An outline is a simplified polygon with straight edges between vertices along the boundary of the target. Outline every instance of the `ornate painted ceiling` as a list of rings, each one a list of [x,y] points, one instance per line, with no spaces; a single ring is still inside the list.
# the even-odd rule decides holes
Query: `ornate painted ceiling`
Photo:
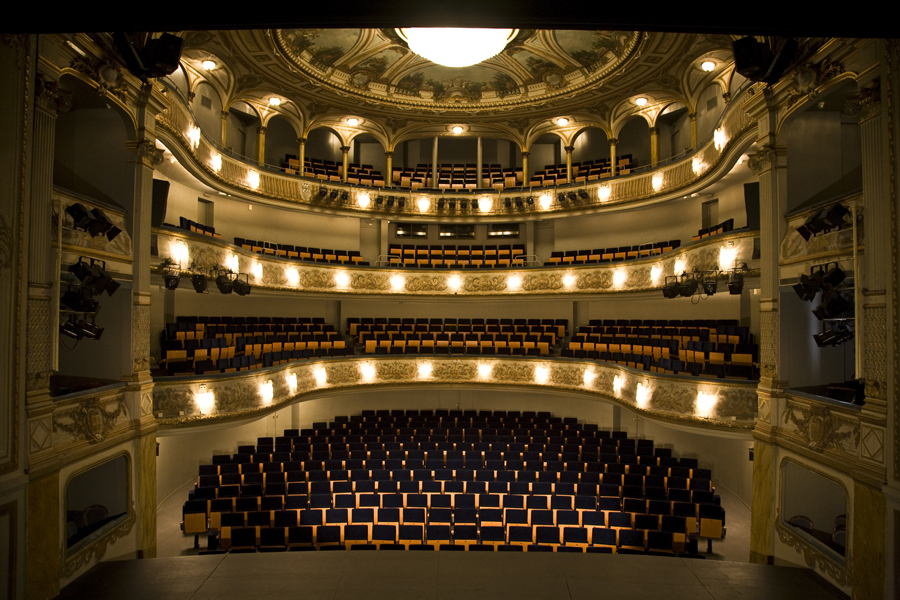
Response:
[[[275,94],[296,104],[307,120],[326,113],[345,113],[367,118],[419,119],[436,123],[455,121],[463,117],[469,122],[513,121],[580,113],[607,123],[628,112],[660,110],[671,101],[682,101],[690,110],[703,90],[715,80],[727,91],[732,71],[731,36],[610,31],[522,30],[501,54],[471,67],[453,68],[439,66],[411,52],[393,29],[281,29],[273,30],[197,31],[181,33],[185,39],[184,63],[197,65],[195,72],[219,90],[225,107],[235,100],[262,101]],[[223,67],[208,73],[199,68],[199,62],[210,57]],[[638,95],[650,98],[650,105],[640,110],[632,101]],[[712,59],[717,66],[710,74],[699,69],[700,62]]]

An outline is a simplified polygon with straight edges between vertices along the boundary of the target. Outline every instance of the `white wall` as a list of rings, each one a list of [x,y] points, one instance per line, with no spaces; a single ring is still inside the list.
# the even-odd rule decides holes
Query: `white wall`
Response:
[[[580,305],[586,307],[587,319],[737,319],[741,319],[741,296],[729,295],[727,288],[704,300],[700,300],[697,304],[692,304],[692,298],[683,298],[665,299],[660,292],[654,292],[650,297],[646,294],[617,294],[595,300],[578,301]],[[587,325],[586,321],[576,325]],[[726,286],[720,285],[720,289]]]

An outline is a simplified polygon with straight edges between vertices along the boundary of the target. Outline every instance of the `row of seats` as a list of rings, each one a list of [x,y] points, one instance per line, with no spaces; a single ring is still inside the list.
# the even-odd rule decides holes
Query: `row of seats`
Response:
[[[701,228],[698,232],[698,234],[692,237],[692,241],[695,241],[716,235],[729,232],[734,229],[734,219],[732,218],[719,224],[706,228]]]
[[[202,225],[184,217],[179,217],[179,228],[199,234],[221,239],[221,234],[216,233],[214,227]]]
[[[742,362],[717,363],[707,362],[691,362],[673,358],[657,358],[653,356],[644,354],[603,352],[595,350],[573,350],[565,347],[561,352],[562,357],[592,360],[618,364],[640,370],[664,373],[706,377],[751,380],[759,380],[759,372],[755,364]]]
[[[235,236],[234,244],[248,251],[283,258],[313,262],[337,264],[368,265],[368,263],[362,260],[361,253],[355,250],[346,250],[324,249],[283,244],[258,240],[249,240]]]
[[[575,182],[582,182],[595,180],[612,176],[610,159],[599,159],[591,161],[572,162],[572,177]],[[568,166],[564,163],[553,165],[546,165],[543,170],[536,172],[529,181],[531,186],[552,186],[568,183]],[[629,174],[634,167],[631,154],[622,156],[617,158],[618,172],[621,176]]]
[[[586,250],[554,251],[545,262],[556,265],[561,264],[595,264],[642,258],[661,254],[672,251],[680,246],[680,239],[633,246],[605,248]]]
[[[748,326],[737,326],[737,320],[631,320],[591,319],[587,325],[579,326],[577,334],[620,338],[639,337],[647,337],[657,339],[673,339],[680,340],[680,348],[686,348],[689,341],[741,344],[753,344],[753,338]]]
[[[568,319],[457,318],[444,318],[434,317],[430,318],[370,317],[347,317],[347,335],[354,336],[363,331],[408,332],[437,332],[450,333],[454,332],[544,334],[562,337],[567,335]]]

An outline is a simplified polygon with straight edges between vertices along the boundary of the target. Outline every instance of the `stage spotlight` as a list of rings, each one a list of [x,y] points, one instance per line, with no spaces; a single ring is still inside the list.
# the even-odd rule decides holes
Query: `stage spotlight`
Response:
[[[180,277],[177,275],[170,275],[164,275],[165,288],[169,290],[174,290],[178,288],[180,283]]]
[[[104,292],[111,296],[115,293],[120,286],[120,284],[107,275],[104,269],[95,263],[92,258],[91,271],[90,276],[84,280],[84,284],[93,288],[98,295]],[[100,263],[105,266],[105,261]]]
[[[524,207],[523,199],[520,197],[516,197],[515,200],[515,204],[518,209],[523,209]]]
[[[468,207],[468,203],[467,199],[463,198],[459,200],[460,208],[462,210],[466,210]]]
[[[89,323],[83,319],[78,321],[76,328],[80,335],[80,336],[88,339],[99,340],[104,332],[104,328],[99,327],[94,323]]]
[[[823,218],[821,220],[827,229],[831,229],[840,228],[844,223],[844,217],[850,214],[849,210],[841,204],[838,203],[831,207]]]
[[[512,205],[512,200],[509,198],[505,198],[504,200],[504,204],[505,208],[510,209],[511,209]]]
[[[240,273],[233,282],[233,290],[240,296],[245,296],[250,294],[252,287],[249,283],[247,274],[243,274],[245,278],[243,281],[240,277],[241,275]]]
[[[61,302],[70,309],[77,312],[94,312],[100,304],[90,297],[84,295],[83,288],[80,293],[74,289],[69,289],[62,295]]]
[[[376,205],[382,205],[384,202],[384,196],[381,196],[381,195],[377,197],[375,201]]]
[[[853,306],[852,302],[845,298],[838,292],[833,291],[824,295],[823,302],[817,308],[813,310],[813,314],[820,320],[837,318],[842,314],[850,310]]]
[[[527,196],[526,202],[530,207],[534,205],[534,198],[533,196],[529,196],[528,198]]]
[[[63,323],[60,324],[59,329],[61,334],[74,339],[80,339],[81,335],[76,324],[74,320],[74,315],[71,315],[69,319]]]
[[[324,187],[320,187],[318,194],[320,198],[325,198],[328,193],[328,189]]]
[[[395,200],[394,196],[388,196],[386,204],[386,208],[390,209],[393,208],[393,207]]]
[[[800,282],[792,286],[800,299],[804,301],[813,301],[821,288],[820,282],[822,277],[810,277],[804,274],[800,275]]]
[[[566,200],[566,195],[562,193],[558,193],[556,198],[558,204],[565,204]]]
[[[705,278],[703,282],[703,286],[704,292],[707,296],[713,296],[717,291],[717,281],[714,275],[710,275]]]
[[[339,192],[336,190],[332,190],[329,196],[332,201],[338,198]]]
[[[223,272],[218,275],[216,279],[216,285],[219,290],[222,294],[231,294],[234,288],[234,282],[232,278],[230,273]]]
[[[734,271],[729,274],[728,290],[730,295],[739,295],[742,293],[744,281],[743,280],[743,273]]]
[[[699,286],[698,282],[694,277],[685,276],[679,286],[679,292],[681,296],[686,297],[690,297],[694,295],[697,291]]]
[[[837,329],[835,326],[813,336],[818,347],[823,347],[835,345],[835,342],[838,338]]]
[[[399,198],[397,203],[398,205],[398,209],[402,210],[405,206],[405,199],[403,198]]]
[[[115,227],[102,210],[98,208],[95,208],[91,210],[92,219],[86,228],[92,237],[96,237],[101,234],[110,233],[112,228]],[[121,230],[118,229],[112,236],[108,238],[111,241]]]
[[[668,276],[665,281],[665,285],[663,286],[662,290],[664,297],[670,299],[678,297],[679,293],[679,289],[678,278],[674,276]]]
[[[451,210],[455,210],[456,206],[456,200],[454,199],[449,199],[448,202],[448,208]]]
[[[79,257],[79,261],[76,263],[68,267],[68,271],[73,274],[77,277],[79,281],[83,281],[91,275],[91,269],[88,263],[84,262],[83,257]]]
[[[473,199],[472,201],[471,199],[471,208],[474,210],[478,210],[479,206],[478,201],[477,199]]]
[[[80,203],[74,203],[66,208],[65,212],[73,218],[75,228],[85,230],[92,220],[92,218],[85,206]]]
[[[349,193],[346,191],[342,191],[340,196],[342,201],[347,201],[349,198]]]
[[[578,192],[578,194],[579,198],[583,200],[589,200],[589,196],[586,191],[587,190],[581,189]]]
[[[197,293],[203,293],[207,291],[208,285],[207,279],[205,275],[201,274],[193,274],[191,280],[192,285]]]
[[[445,205],[445,200],[444,198],[440,198],[437,203],[438,210],[443,210]]]
[[[829,270],[823,275],[821,275],[821,280],[823,284],[832,287],[837,287],[846,277],[846,275],[839,267],[835,266]]]

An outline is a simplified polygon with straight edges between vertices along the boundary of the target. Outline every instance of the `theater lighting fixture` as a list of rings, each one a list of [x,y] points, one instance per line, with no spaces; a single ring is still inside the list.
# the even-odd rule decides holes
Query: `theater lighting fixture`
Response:
[[[214,407],[215,399],[213,391],[207,391],[205,385],[201,386],[201,391],[194,396],[195,404],[200,415],[205,413],[210,414]]]
[[[354,117],[351,117],[347,119],[347,123],[351,126],[355,127],[355,126],[359,125],[360,120]]]
[[[174,290],[178,288],[180,283],[180,276],[172,274],[164,275],[165,288],[169,290]]]
[[[507,280],[507,287],[511,290],[518,290],[521,286],[522,281],[520,276],[516,275],[510,275]]]
[[[393,290],[398,291],[402,291],[405,286],[405,278],[399,274],[394,274],[390,279],[390,283]]]
[[[189,129],[188,133],[188,137],[190,141],[192,149],[198,148],[201,134],[201,130],[199,128],[192,125]]]
[[[60,334],[73,339],[81,339],[81,335],[78,329],[75,315],[69,315],[68,319],[60,324],[59,329]]]
[[[364,209],[368,208],[371,202],[370,197],[368,193],[362,192],[357,197],[357,204],[359,208]]]
[[[61,303],[73,311],[87,313],[95,312],[100,303],[91,298],[90,294],[90,290],[81,286],[68,289],[61,298]]]
[[[376,374],[376,370],[374,365],[370,363],[364,363],[360,365],[360,371],[362,378],[364,382],[370,382],[374,381]]]
[[[679,290],[681,297],[692,297],[697,292],[699,285],[697,279],[689,275],[683,275]]]
[[[701,69],[705,72],[711,72],[715,69],[716,63],[710,60],[708,60],[701,63]]]
[[[809,276],[805,274],[801,274],[799,282],[792,287],[800,299],[804,301],[812,302],[822,287],[823,279],[821,271],[818,271]]]
[[[428,362],[418,363],[418,377],[421,379],[426,379],[431,377],[433,368],[432,363]]]
[[[654,191],[657,192],[662,188],[664,180],[664,176],[663,172],[659,171],[652,175],[651,183]]]
[[[643,97],[638,97],[640,98],[635,99],[635,104],[640,107],[642,107],[646,105],[648,101],[647,98]]]
[[[299,285],[299,273],[296,268],[292,267],[287,267],[285,270],[285,275],[288,281],[289,285],[295,287]]]
[[[96,237],[104,233],[110,242],[114,239],[121,233],[121,229],[114,224],[100,208],[94,208],[91,212],[93,220],[88,226],[88,231],[92,237]]]
[[[274,96],[270,98],[268,102],[270,106],[276,107],[280,105],[282,100],[278,97]]]
[[[459,28],[397,28],[397,32],[406,42],[413,52],[437,64],[449,67],[463,67],[477,64],[500,53],[518,33],[518,29],[481,29]]]
[[[286,375],[286,382],[288,386],[291,395],[295,394],[297,390],[297,378],[296,373],[290,373]]]
[[[346,287],[349,283],[349,277],[345,271],[339,271],[335,276],[335,281],[337,286],[342,287]]]
[[[104,328],[99,327],[93,322],[88,323],[85,319],[80,319],[77,324],[76,327],[81,337],[95,340],[99,340],[103,334]]]
[[[428,211],[430,207],[430,200],[426,197],[422,196],[417,200],[416,204],[419,211],[424,213]]]
[[[592,387],[593,383],[596,378],[596,373],[592,368],[588,368],[584,370],[583,379],[583,383],[584,387]]]
[[[730,295],[741,295],[743,288],[743,273],[737,269],[729,273],[728,289]]]
[[[263,268],[262,264],[255,260],[251,266],[251,271],[254,277],[257,281],[262,279],[263,275]]]
[[[492,207],[493,200],[488,197],[483,197],[478,200],[478,208],[481,213],[487,213],[491,211]]]
[[[447,279],[447,284],[450,289],[455,291],[460,289],[462,283],[461,278],[457,275],[452,275]]]
[[[703,287],[704,293],[708,296],[714,295],[717,291],[717,280],[715,275],[709,274],[703,279]]]
[[[478,364],[478,377],[483,380],[485,379],[489,379],[491,376],[493,365],[484,363]]]
[[[619,375],[615,375],[613,383],[613,390],[617,397],[619,396],[623,387],[625,382],[624,378]]]
[[[260,173],[254,170],[250,170],[248,174],[248,185],[253,189],[258,189],[260,182]]]
[[[452,128],[452,130],[453,134],[457,135],[461,134],[464,130],[463,127],[457,125]]]
[[[192,285],[197,293],[204,293],[207,291],[208,285],[207,279],[205,275],[201,274],[194,274],[191,278]]]
[[[345,190],[343,191],[342,191],[340,195],[341,201],[345,202],[349,200],[349,192]]]
[[[215,62],[211,60],[204,60],[201,64],[204,70],[209,71],[214,70],[217,66]]]
[[[665,283],[662,289],[662,292],[665,298],[670,299],[676,298],[680,295],[679,276],[669,276],[665,278]]]
[[[821,333],[812,335],[818,347],[837,346],[854,338],[854,331],[845,323],[843,322],[830,327]]]
[[[647,409],[649,404],[650,396],[650,390],[649,385],[642,383],[638,383],[636,390],[636,403],[639,408],[643,409]]]
[[[725,133],[723,128],[719,128],[714,131],[714,136],[713,136],[715,148],[719,151],[723,149],[727,141]]]
[[[240,296],[245,296],[250,294],[252,287],[249,283],[249,276],[245,273],[239,273],[233,281],[233,290]]]
[[[574,275],[568,273],[564,275],[563,282],[566,288],[570,288],[574,286],[576,279]]]
[[[613,275],[613,283],[616,288],[621,288],[624,284],[627,278],[627,274],[624,269],[616,269]]]
[[[543,193],[539,198],[539,204],[542,210],[548,210],[552,203],[552,196],[548,193]]]
[[[221,171],[222,165],[222,158],[220,154],[212,154],[211,159],[211,165],[213,170],[217,173]]]
[[[608,201],[610,197],[611,193],[611,188],[609,184],[601,184],[597,189],[598,197],[599,201],[604,202]]]
[[[320,186],[318,193],[318,197],[324,199],[328,194],[328,190],[325,186]]]
[[[823,294],[823,302],[811,312],[820,320],[839,318],[843,313],[850,311],[853,307],[853,303],[842,295],[839,291],[831,290]]]
[[[260,384],[259,391],[263,404],[269,404],[274,400],[274,394],[273,383],[270,379]]]
[[[556,124],[561,127],[568,125],[569,121],[567,118],[561,117],[557,119],[556,120]]]
[[[75,203],[68,206],[65,211],[73,220],[75,229],[86,230],[91,220],[91,217],[87,209],[80,203]]]
[[[219,291],[223,294],[231,294],[234,289],[234,274],[229,271],[219,272],[216,278],[216,285]]]
[[[322,386],[326,385],[327,381],[327,373],[325,369],[321,367],[314,368],[313,374],[317,384],[317,386]]]
[[[547,384],[549,380],[549,368],[542,366],[535,366],[534,379],[537,384]]]
[[[717,403],[717,395],[714,393],[709,393],[700,391],[702,392],[698,392],[696,404],[696,415],[702,417],[704,416],[708,418],[712,416],[712,411],[715,407]]]

